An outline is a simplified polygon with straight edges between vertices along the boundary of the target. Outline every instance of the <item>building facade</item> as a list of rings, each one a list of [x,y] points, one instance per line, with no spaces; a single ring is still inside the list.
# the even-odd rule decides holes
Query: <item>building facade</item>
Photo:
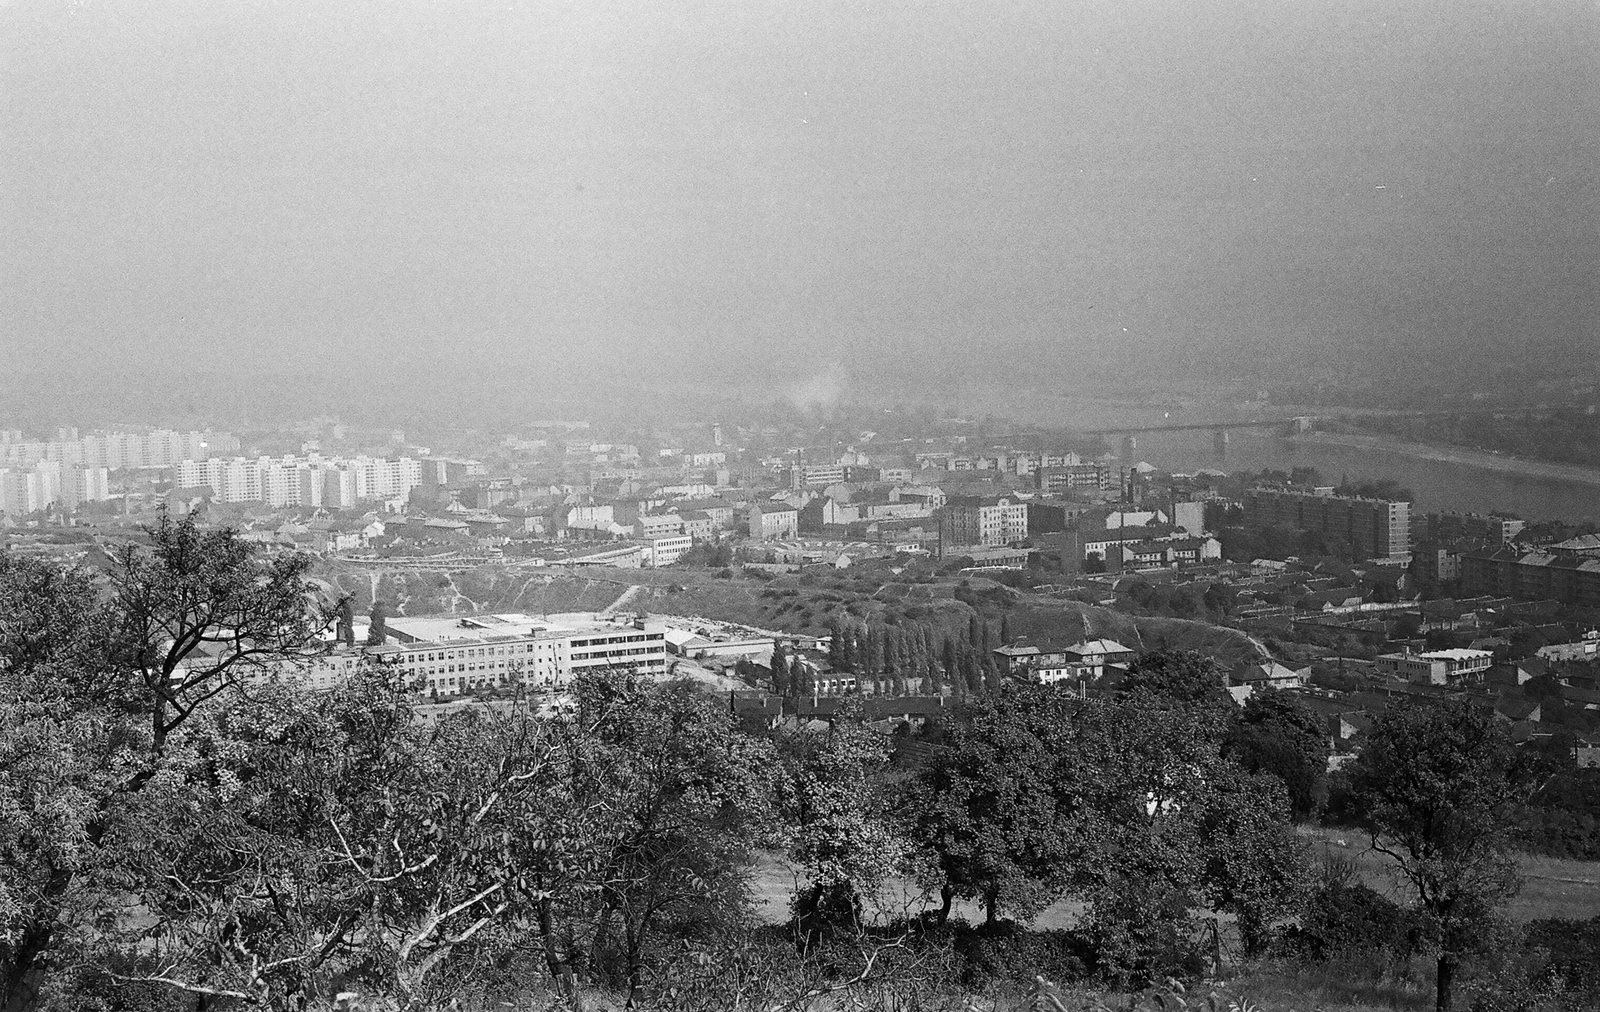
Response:
[[[421,462],[411,458],[384,459],[361,456],[352,458],[325,458],[314,454],[307,457],[211,458],[181,461],[176,467],[176,483],[182,487],[210,487],[215,502],[262,502],[278,508],[295,506],[345,508],[359,501],[406,496],[421,483]]]
[[[1407,555],[1412,549],[1409,502],[1336,495],[1329,490],[1316,490],[1278,486],[1262,486],[1247,490],[1244,499],[1244,520],[1246,529],[1258,531],[1270,527],[1282,527],[1337,536],[1348,541],[1356,555],[1363,558],[1392,558]]]
[[[367,653],[420,696],[452,696],[482,688],[512,686],[560,690],[585,671],[626,669],[645,674],[664,674],[666,669],[665,627],[649,622],[570,623],[518,614],[506,614],[457,619],[391,619],[387,626],[396,644],[369,648]]]
[[[760,540],[783,539],[792,539],[798,536],[799,515],[797,510],[786,506],[753,504],[750,509],[748,525],[748,533],[751,538]]]
[[[941,524],[947,546],[1003,546],[1028,538],[1028,513],[1026,503],[1010,496],[1002,496],[994,498],[952,498],[942,509]]]

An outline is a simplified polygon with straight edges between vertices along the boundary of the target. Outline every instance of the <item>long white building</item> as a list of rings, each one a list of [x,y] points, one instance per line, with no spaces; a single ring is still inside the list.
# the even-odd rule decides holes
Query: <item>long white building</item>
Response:
[[[201,459],[212,455],[237,451],[239,440],[227,433],[180,432],[164,429],[133,432],[123,431],[98,431],[79,438],[75,429],[65,429],[53,440],[24,440],[16,430],[0,430],[0,465],[31,464],[42,461],[55,461],[67,465],[80,465],[110,469],[171,467],[186,459]]]
[[[215,500],[224,503],[260,501],[274,507],[298,506],[344,508],[364,500],[408,495],[421,481],[421,462],[411,458],[384,459],[363,456],[351,458],[325,458],[314,454],[307,457],[212,458],[182,461],[177,467],[176,479],[178,486],[211,488]]]
[[[588,615],[533,616],[515,613],[479,616],[400,617],[387,620],[389,644],[337,650],[307,663],[280,666],[277,677],[289,678],[309,689],[326,690],[341,684],[366,658],[384,667],[419,696],[447,698],[490,687],[565,688],[577,674],[596,669],[624,669],[647,675],[663,675],[667,668],[665,625],[651,621],[604,621]]]

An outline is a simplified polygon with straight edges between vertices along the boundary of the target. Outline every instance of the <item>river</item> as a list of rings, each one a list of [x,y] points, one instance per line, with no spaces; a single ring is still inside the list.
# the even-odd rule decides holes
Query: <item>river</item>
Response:
[[[1218,454],[1212,431],[1139,433],[1135,458],[1172,472],[1208,469],[1228,471],[1274,469],[1287,472],[1296,467],[1314,467],[1332,484],[1347,476],[1352,481],[1391,480],[1414,491],[1414,509],[1420,512],[1447,510],[1481,512],[1506,511],[1528,519],[1600,520],[1600,486],[1571,480],[1510,473],[1460,462],[1434,460],[1385,448],[1340,445],[1282,438],[1268,429],[1231,430],[1226,452]]]
[[[1275,469],[1287,472],[1298,466],[1313,466],[1332,484],[1347,476],[1351,481],[1392,480],[1413,491],[1415,511],[1509,512],[1530,520],[1547,519],[1567,521],[1600,520],[1600,483],[1503,470],[1512,462],[1495,460],[1496,468],[1477,466],[1465,460],[1429,460],[1427,452],[1398,452],[1393,448],[1342,445],[1281,438],[1274,429],[1231,429],[1226,453],[1218,454],[1212,430],[1139,433],[1134,459],[1170,471]],[[989,412],[1023,422],[1084,429],[1179,424],[1284,416],[1300,413],[1292,408],[1192,403],[1161,406],[1135,400],[1118,401],[1060,395],[1052,391],[997,388],[963,394],[963,407],[971,413]],[[1113,452],[1120,452],[1120,439],[1109,437]]]

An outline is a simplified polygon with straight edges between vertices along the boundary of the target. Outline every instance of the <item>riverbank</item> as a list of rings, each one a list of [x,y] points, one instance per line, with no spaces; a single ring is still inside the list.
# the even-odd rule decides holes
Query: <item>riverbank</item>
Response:
[[[1537,479],[1573,482],[1600,487],[1600,469],[1541,461],[1445,445],[1412,442],[1385,436],[1344,433],[1310,432],[1286,438],[1295,444],[1333,446],[1382,451],[1435,462],[1453,464]]]

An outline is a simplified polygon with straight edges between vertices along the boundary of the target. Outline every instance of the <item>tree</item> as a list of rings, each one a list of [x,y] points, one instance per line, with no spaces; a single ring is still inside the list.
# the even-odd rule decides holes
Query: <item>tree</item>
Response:
[[[1217,662],[1194,651],[1157,651],[1140,655],[1117,688],[1119,696],[1142,695],[1184,705],[1230,703],[1226,690],[1226,675]]]
[[[615,814],[599,850],[599,890],[587,915],[589,964],[600,965],[610,950],[619,954],[619,982],[633,1002],[660,936],[733,925],[742,913],[751,846],[778,841],[775,807],[777,763],[772,742],[741,734],[724,707],[689,683],[651,684],[613,678],[585,678],[574,686],[582,710],[603,715],[585,725],[598,750],[580,768],[583,775],[577,794]]]
[[[387,638],[386,615],[386,610],[381,601],[374,599],[369,614],[369,631],[366,641],[367,645],[383,645]]]
[[[1307,845],[1295,832],[1289,821],[1291,803],[1282,783],[1266,775],[1253,775],[1221,765],[1212,779],[1213,792],[1199,817],[1200,835],[1204,841],[1207,860],[1201,886],[1215,910],[1234,914],[1246,955],[1256,956],[1265,951],[1272,922],[1295,911],[1310,894],[1312,879]]]
[[[1327,799],[1327,778],[1328,736],[1316,714],[1292,694],[1270,691],[1254,693],[1246,701],[1224,745],[1224,752],[1248,772],[1262,772],[1276,777],[1287,790],[1293,816],[1302,819],[1312,819],[1319,813]]]
[[[940,924],[947,919],[953,897],[981,900],[988,925],[994,925],[1003,909],[1019,919],[1032,918],[1067,886],[1074,851],[1072,837],[1073,806],[1063,787],[1071,783],[1070,744],[1072,723],[1069,699],[1049,688],[1031,684],[979,699],[951,727],[946,741],[923,767],[907,791],[913,841],[929,856],[929,884],[941,893]]]
[[[901,864],[906,848],[891,816],[893,801],[879,777],[889,758],[881,737],[845,713],[823,731],[801,730],[784,734],[778,741],[780,768],[779,799],[788,839],[788,853],[802,873],[792,905],[803,945],[810,946],[834,928],[860,929],[863,904]]]
[[[0,869],[10,901],[1,912],[0,973],[9,1012],[33,1007],[42,989],[53,950],[95,913],[83,878],[127,865],[126,847],[144,846],[137,832],[125,832],[169,800],[168,783],[184,776],[168,746],[190,719],[244,684],[248,676],[306,659],[316,651],[315,638],[332,616],[308,595],[305,556],[287,554],[265,559],[229,529],[200,530],[192,514],[174,522],[164,510],[147,532],[148,544],[131,544],[112,555],[108,594],[102,602],[84,574],[49,575],[36,568],[7,564],[0,572],[1,596],[45,595],[25,609],[19,633],[7,632],[0,661],[5,703],[0,704],[0,748],[11,750],[50,735],[49,766],[25,766],[6,786],[14,794],[52,799],[45,823],[37,810],[0,816],[13,821],[0,835],[11,841],[30,841],[31,857]]]
[[[354,612],[352,600],[348,594],[340,599],[337,608],[337,638],[347,647],[354,647]]]
[[[1510,737],[1491,718],[1465,702],[1398,703],[1378,717],[1350,773],[1351,795],[1375,849],[1391,859],[1414,892],[1415,906],[1430,929],[1437,948],[1436,1009],[1447,1012],[1452,1008],[1454,975],[1462,957],[1479,947],[1495,908],[1518,890],[1517,868],[1507,849],[1517,801],[1511,774],[1516,761]]]
[[[790,667],[781,644],[775,644],[769,663],[771,674],[773,692],[779,696],[790,697],[796,693],[797,687],[791,677]]]

